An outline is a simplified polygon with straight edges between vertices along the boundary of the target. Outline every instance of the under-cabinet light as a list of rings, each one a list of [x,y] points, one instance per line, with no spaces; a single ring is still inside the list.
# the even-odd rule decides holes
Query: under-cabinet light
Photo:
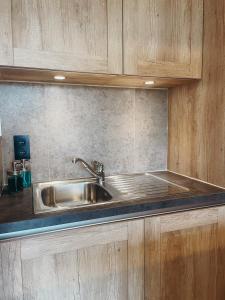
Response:
[[[155,82],[153,81],[145,81],[145,85],[154,85]]]
[[[57,75],[53,77],[55,78],[53,79],[58,80],[65,80],[65,76],[61,75]]]

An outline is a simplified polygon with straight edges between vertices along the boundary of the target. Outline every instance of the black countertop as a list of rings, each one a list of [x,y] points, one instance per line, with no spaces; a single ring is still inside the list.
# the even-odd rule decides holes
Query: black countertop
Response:
[[[118,203],[113,201],[104,205],[96,207],[89,206],[85,208],[78,208],[71,210],[54,212],[35,215],[33,212],[32,201],[32,190],[28,189],[22,192],[10,195],[3,195],[0,199],[0,240],[44,232],[57,230],[74,227],[78,227],[133,218],[185,210],[195,209],[205,207],[221,205],[225,204],[225,189],[220,188],[167,171],[161,171],[157,172],[151,172],[151,174],[178,185],[187,188],[188,192],[172,195],[156,195],[150,199],[135,199]]]

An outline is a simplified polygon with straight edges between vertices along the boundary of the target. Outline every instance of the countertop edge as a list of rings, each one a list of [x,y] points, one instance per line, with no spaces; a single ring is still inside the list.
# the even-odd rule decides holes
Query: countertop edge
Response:
[[[122,207],[122,210],[120,214],[116,213],[116,209],[104,209],[100,211],[93,211],[89,218],[84,219],[84,215],[74,214],[68,215],[68,222],[59,216],[59,220],[58,224],[48,225],[50,224],[42,225],[43,220],[49,220],[50,217],[31,220],[26,220],[0,224],[0,241],[20,238],[47,233],[65,230],[97,225],[114,222],[129,220],[165,214],[175,213],[184,211],[200,209],[225,205],[225,192],[212,194],[193,197],[165,200],[153,203],[146,203],[138,205],[129,206]],[[100,216],[96,218],[91,217],[92,213],[98,215],[98,213],[101,215],[106,213],[107,217],[102,217]],[[73,221],[70,216],[78,219]],[[33,225],[39,225],[36,227]]]

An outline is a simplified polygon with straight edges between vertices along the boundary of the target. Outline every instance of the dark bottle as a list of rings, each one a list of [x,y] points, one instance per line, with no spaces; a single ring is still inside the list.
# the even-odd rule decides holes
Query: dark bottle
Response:
[[[8,192],[11,193],[12,193],[24,190],[23,189],[23,178],[20,170],[17,170],[17,169],[20,164],[17,162],[13,162],[13,171],[9,171],[7,172],[8,178]]]

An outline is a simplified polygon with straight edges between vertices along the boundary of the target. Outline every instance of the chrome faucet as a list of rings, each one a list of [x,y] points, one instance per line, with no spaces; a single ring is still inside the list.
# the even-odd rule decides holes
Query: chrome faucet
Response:
[[[92,166],[90,166],[87,162],[80,158],[73,158],[72,162],[75,164],[79,162],[80,162],[85,169],[92,175],[97,179],[98,183],[102,185],[105,179],[104,166],[101,162],[96,161],[92,161]]]

